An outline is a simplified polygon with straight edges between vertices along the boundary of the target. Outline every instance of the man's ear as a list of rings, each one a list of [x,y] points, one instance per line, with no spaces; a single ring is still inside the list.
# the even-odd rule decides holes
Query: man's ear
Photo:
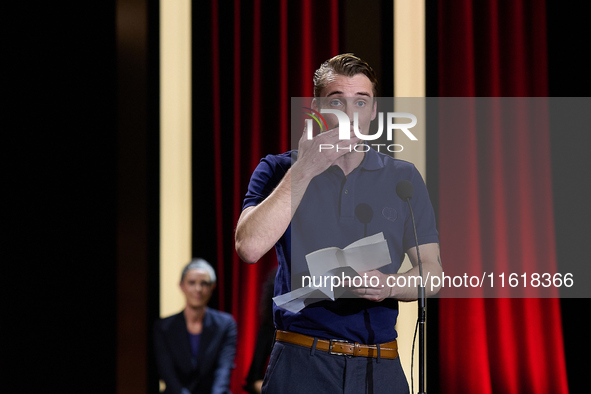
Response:
[[[315,98],[313,98],[311,104],[311,108],[316,111],[319,111],[317,99]]]

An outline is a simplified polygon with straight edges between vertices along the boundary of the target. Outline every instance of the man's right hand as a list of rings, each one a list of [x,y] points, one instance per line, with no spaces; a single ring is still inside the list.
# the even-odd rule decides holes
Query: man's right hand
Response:
[[[348,140],[339,140],[339,128],[337,127],[315,136],[311,140],[307,138],[307,133],[305,129],[299,141],[298,150],[298,159],[294,166],[299,176],[307,178],[307,183],[313,178],[323,172],[331,166],[337,163],[340,158],[349,153],[354,152],[354,146],[360,141],[351,130]]]

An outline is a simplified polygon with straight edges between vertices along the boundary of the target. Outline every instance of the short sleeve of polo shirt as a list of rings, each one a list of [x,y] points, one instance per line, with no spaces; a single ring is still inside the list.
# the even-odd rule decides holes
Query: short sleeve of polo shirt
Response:
[[[292,162],[292,151],[277,155],[268,155],[260,161],[252,175],[249,183],[247,192],[243,203],[242,210],[248,207],[258,205],[267,198],[283,178],[291,166]]]

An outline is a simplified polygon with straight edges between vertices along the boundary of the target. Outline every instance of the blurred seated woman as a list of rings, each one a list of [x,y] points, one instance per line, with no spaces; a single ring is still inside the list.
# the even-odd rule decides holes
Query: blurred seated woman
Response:
[[[206,260],[197,258],[191,261],[181,272],[180,289],[185,294],[186,304],[182,312],[157,321],[154,328],[154,336],[155,352],[159,375],[166,387],[164,393],[184,394],[229,393],[230,378],[236,352],[237,330],[236,323],[230,314],[206,307],[216,285],[216,276],[213,268]]]

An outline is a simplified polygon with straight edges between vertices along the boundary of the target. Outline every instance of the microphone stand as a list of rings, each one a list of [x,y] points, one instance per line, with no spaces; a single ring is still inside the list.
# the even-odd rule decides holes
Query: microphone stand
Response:
[[[417,253],[419,272],[421,279],[418,288],[418,296],[417,300],[418,304],[418,314],[419,336],[419,394],[426,394],[425,387],[425,333],[426,311],[426,298],[425,287],[423,281],[423,270],[420,256],[416,226],[414,215],[409,198],[406,199],[411,215],[415,240],[415,245]]]

